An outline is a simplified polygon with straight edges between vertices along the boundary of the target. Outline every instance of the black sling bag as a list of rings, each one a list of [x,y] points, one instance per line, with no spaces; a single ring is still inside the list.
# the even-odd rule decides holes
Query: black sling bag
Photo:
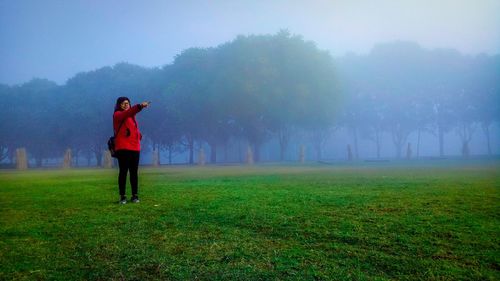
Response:
[[[111,156],[115,158],[117,157],[115,149],[115,140],[117,132],[119,132],[120,129],[124,122],[125,122],[126,118],[121,122],[121,123],[116,132],[114,132],[114,135],[109,138],[107,143],[109,152],[110,152]]]

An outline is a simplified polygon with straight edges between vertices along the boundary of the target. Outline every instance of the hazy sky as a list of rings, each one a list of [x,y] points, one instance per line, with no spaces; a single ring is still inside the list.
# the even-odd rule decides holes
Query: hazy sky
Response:
[[[46,78],[61,84],[78,72],[91,70],[121,62],[127,62],[144,66],[159,66],[171,63],[175,55],[190,47],[213,47],[233,39],[239,34],[273,34],[282,29],[287,29],[293,34],[300,34],[307,40],[315,41],[319,48],[329,50],[333,56],[341,56],[347,52],[366,53],[377,43],[398,40],[412,40],[427,48],[455,48],[463,53],[472,54],[485,53],[500,54],[500,0],[332,0],[328,1],[312,0],[198,0],[135,0],[0,0],[0,83],[13,85],[26,82],[35,77]]]

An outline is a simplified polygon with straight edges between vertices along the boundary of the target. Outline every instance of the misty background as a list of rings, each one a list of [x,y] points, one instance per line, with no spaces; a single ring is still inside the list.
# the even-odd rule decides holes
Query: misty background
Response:
[[[151,151],[159,149],[162,163],[194,163],[201,147],[211,163],[244,162],[249,147],[256,161],[296,161],[305,155],[306,160],[314,161],[464,157],[500,154],[499,108],[500,102],[500,1],[119,1],[0,1],[0,99],[0,160],[4,163],[13,163],[15,148],[26,147],[33,166],[59,164],[66,149],[72,148],[74,162],[80,165],[100,165],[107,140],[112,133],[111,117],[116,97],[126,95],[134,102],[152,100],[152,107],[140,113],[138,119],[144,137],[142,163],[151,163]]]

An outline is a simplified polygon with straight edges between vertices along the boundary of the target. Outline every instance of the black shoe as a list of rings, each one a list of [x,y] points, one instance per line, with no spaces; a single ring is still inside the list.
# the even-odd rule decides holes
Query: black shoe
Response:
[[[121,196],[120,201],[117,203],[122,204],[126,204],[127,202],[127,200],[125,196]]]
[[[131,201],[134,203],[139,203],[140,201],[137,195],[133,196],[132,195]]]

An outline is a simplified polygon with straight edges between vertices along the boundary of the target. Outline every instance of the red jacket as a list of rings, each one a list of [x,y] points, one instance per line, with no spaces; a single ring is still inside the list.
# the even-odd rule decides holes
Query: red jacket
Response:
[[[116,133],[115,142],[115,151],[122,150],[140,151],[140,140],[143,138],[139,130],[135,117],[136,114],[142,110],[142,106],[139,104],[137,104],[125,111],[115,111],[113,115],[113,128]],[[125,120],[121,126],[120,125],[124,119]],[[118,132],[119,126],[120,128]]]

